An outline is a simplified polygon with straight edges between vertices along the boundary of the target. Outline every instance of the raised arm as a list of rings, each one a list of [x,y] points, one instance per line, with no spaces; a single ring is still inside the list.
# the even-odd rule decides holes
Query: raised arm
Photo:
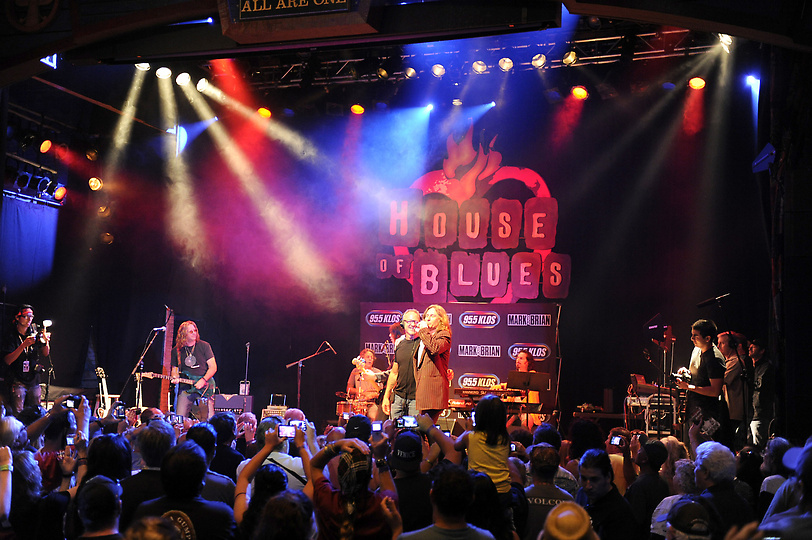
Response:
[[[265,432],[264,444],[253,457],[252,457],[241,471],[238,477],[235,489],[234,508],[234,515],[236,523],[239,525],[248,506],[247,499],[247,491],[255,474],[272,451],[280,442],[275,430],[270,429]]]

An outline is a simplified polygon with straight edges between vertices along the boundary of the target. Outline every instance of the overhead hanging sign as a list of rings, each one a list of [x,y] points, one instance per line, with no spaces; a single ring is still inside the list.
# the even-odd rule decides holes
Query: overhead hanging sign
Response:
[[[350,10],[350,0],[229,0],[238,5],[238,21],[247,21],[264,19],[283,16],[310,15],[346,11]]]

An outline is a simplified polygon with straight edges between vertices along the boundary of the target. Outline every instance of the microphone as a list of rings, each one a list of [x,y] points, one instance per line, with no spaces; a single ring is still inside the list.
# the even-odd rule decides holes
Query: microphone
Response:
[[[165,309],[170,312],[174,312],[173,311],[168,305],[164,304]]]
[[[156,327],[152,329],[153,331],[157,332],[161,331],[165,331],[166,330],[166,326],[161,326],[163,327]]]
[[[325,341],[325,343],[334,354],[335,355],[337,355],[337,353],[333,347],[331,346],[329,342]]]
[[[725,298],[729,296],[732,293],[725,293],[725,294],[715,297],[707,299],[697,304],[697,308],[701,308],[716,303]]]
[[[248,342],[244,345],[246,345],[246,349],[249,350],[250,348],[250,342]]]

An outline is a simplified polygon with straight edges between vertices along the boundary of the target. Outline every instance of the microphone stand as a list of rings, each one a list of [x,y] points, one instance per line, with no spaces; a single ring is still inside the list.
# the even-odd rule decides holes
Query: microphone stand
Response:
[[[143,372],[143,361],[147,353],[158,334],[158,332],[162,330],[156,331],[154,329],[150,331],[150,338],[139,358],[132,370],[120,392],[120,396],[124,397],[124,392],[131,379],[131,378],[135,377],[136,381],[135,400],[137,408],[142,408],[143,403],[142,388],[142,378],[139,374]],[[136,371],[140,372],[137,377],[136,375]]]
[[[329,348],[322,350],[322,346],[327,342],[322,342],[315,353],[291,363],[287,364],[285,368],[290,368],[296,365],[297,367],[297,408],[301,408],[300,406],[301,390],[301,380],[302,366],[305,361],[311,358],[324,353],[330,350]]]
[[[246,396],[250,394],[250,383],[248,380],[249,354],[250,352],[250,342],[246,342],[246,347],[245,375],[244,380],[240,382],[240,395]]]

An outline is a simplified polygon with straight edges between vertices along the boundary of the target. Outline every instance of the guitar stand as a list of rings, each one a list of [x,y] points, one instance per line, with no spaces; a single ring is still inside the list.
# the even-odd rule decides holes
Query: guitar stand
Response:
[[[143,372],[143,361],[152,344],[159,333],[153,329],[150,332],[150,338],[139,358],[132,370],[118,396],[123,396],[126,388],[132,378],[136,379],[135,399],[136,407],[143,408],[142,380],[140,376],[136,376],[136,372]]]

